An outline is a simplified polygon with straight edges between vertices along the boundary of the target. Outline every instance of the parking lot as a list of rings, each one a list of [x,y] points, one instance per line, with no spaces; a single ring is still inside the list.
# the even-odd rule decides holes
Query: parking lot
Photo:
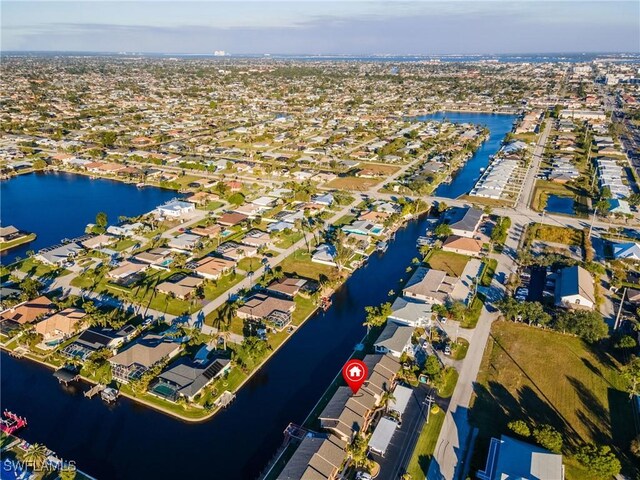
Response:
[[[514,298],[519,301],[535,301],[542,302],[546,298],[553,299],[555,288],[555,274],[552,267],[530,267],[521,270],[519,273],[521,285],[514,291]]]

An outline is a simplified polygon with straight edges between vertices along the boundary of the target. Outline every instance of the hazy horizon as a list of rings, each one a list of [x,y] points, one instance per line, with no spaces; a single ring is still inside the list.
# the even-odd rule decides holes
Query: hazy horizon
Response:
[[[126,52],[180,54],[210,54],[219,49],[235,55],[316,55],[356,56],[387,55],[391,56],[560,54],[599,53],[640,53],[640,1],[581,1],[575,0],[534,2],[530,1],[398,1],[376,2],[363,1],[333,2],[304,1],[294,2],[255,1],[251,2],[101,1],[14,1],[2,2],[2,52],[74,52],[109,53]]]

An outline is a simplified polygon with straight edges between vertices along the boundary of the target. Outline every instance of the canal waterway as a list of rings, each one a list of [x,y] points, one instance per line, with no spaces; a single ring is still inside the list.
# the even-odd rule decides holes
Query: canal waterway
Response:
[[[388,300],[391,288],[398,292],[400,278],[407,277],[406,268],[417,254],[415,239],[426,231],[426,219],[411,222],[397,233],[386,253],[373,255],[365,266],[355,272],[334,295],[333,304],[326,313],[319,312],[312,316],[241,390],[229,408],[205,422],[193,424],[182,422],[123,398],[113,407],[108,407],[97,397],[91,400],[84,398],[81,391],[89,387],[68,389],[58,384],[49,369],[24,359],[17,360],[3,353],[1,382],[2,406],[28,418],[29,426],[20,434],[29,441],[44,443],[66,459],[76,461],[79,468],[101,479],[155,479],[206,478],[225,480],[254,480],[283,442],[283,431],[289,422],[301,423],[331,382],[364,334],[365,306],[378,305]]]
[[[490,130],[489,140],[485,141],[467,162],[453,174],[451,183],[444,183],[436,188],[434,195],[447,198],[456,198],[469,192],[481,176],[481,169],[486,168],[490,162],[490,156],[494,155],[499,149],[506,134],[510,132],[517,117],[515,115],[469,112],[436,112],[436,113],[414,117],[413,120],[424,121],[434,120],[439,121],[446,121],[457,124],[468,123],[485,126]]]
[[[26,251],[39,249],[57,244],[64,238],[72,238],[83,234],[87,224],[95,221],[96,214],[101,211],[106,213],[111,224],[116,223],[119,216],[136,216],[147,212],[173,198],[179,196],[178,192],[152,187],[137,188],[129,184],[107,179],[92,179],[86,176],[60,172],[55,172],[25,174],[0,182],[0,225],[5,226],[12,225],[19,229],[37,234],[36,240],[5,252],[1,258],[3,264],[11,263],[16,257],[26,258]]]

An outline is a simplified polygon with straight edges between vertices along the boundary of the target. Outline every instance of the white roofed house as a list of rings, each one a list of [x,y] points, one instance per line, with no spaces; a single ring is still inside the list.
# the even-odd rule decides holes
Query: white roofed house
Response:
[[[478,227],[484,215],[482,211],[472,207],[466,208],[454,208],[446,212],[445,217],[448,221],[453,235],[464,237],[473,238]]]
[[[613,254],[615,259],[636,260],[636,261],[640,260],[640,244],[632,242],[626,243],[617,243],[613,244]]]
[[[182,252],[186,251],[190,251],[194,249],[201,241],[201,237],[194,234],[184,233],[180,235],[169,240],[168,245],[171,248]]]
[[[178,200],[174,200],[167,203],[156,208],[155,212],[159,215],[164,217],[177,218],[181,217],[191,212],[195,211],[195,207],[192,203]]]
[[[416,327],[425,327],[430,325],[432,317],[431,304],[409,298],[397,297],[392,305],[392,312],[388,318],[396,323]]]
[[[54,248],[40,250],[35,257],[38,260],[46,264],[56,266],[61,266],[66,263],[70,259],[74,258],[84,249],[78,244],[73,242]]]

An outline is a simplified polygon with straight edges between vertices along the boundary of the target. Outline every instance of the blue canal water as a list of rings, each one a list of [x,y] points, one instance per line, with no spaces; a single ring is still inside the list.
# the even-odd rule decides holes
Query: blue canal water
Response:
[[[570,215],[574,214],[574,205],[575,201],[572,197],[553,195],[553,194],[548,196],[547,201],[545,208],[545,211],[552,213],[558,213]]]
[[[0,182],[0,221],[2,226],[12,225],[19,229],[37,234],[36,240],[6,252],[1,260],[4,265],[10,263],[18,256],[24,259],[28,250],[36,250],[57,244],[64,238],[72,238],[83,234],[87,223],[93,223],[98,212],[105,212],[110,223],[116,223],[119,216],[133,216],[145,213],[157,206],[177,196],[177,192],[153,187],[141,188],[115,181],[103,179],[92,179],[85,176],[66,173],[31,173]]]
[[[453,123],[468,123],[486,126],[490,132],[489,139],[483,143],[470,159],[458,170],[452,176],[452,182],[448,184],[441,184],[435,191],[433,195],[448,198],[456,198],[469,192],[481,176],[481,169],[487,167],[490,162],[490,157],[498,151],[506,134],[510,132],[517,117],[516,115],[466,112],[436,112],[436,113],[415,117],[414,120],[423,121],[435,120],[440,121],[446,120]]]
[[[2,354],[1,390],[3,407],[27,417],[29,426],[20,434],[29,441],[44,443],[66,459],[76,461],[79,468],[101,479],[165,479],[206,478],[218,480],[254,480],[283,442],[283,431],[289,422],[302,423],[364,334],[365,306],[381,304],[389,299],[388,292],[392,289],[398,291],[400,279],[407,276],[405,270],[417,253],[415,239],[425,231],[426,219],[412,222],[398,232],[385,254],[372,256],[367,264],[352,275],[333,297],[333,304],[327,312],[314,314],[239,392],[231,406],[208,421],[194,424],[179,421],[125,399],[119,399],[115,407],[108,407],[99,398],[85,399],[81,393],[89,387],[68,389],[58,384],[49,369],[26,360],[18,360]]]

